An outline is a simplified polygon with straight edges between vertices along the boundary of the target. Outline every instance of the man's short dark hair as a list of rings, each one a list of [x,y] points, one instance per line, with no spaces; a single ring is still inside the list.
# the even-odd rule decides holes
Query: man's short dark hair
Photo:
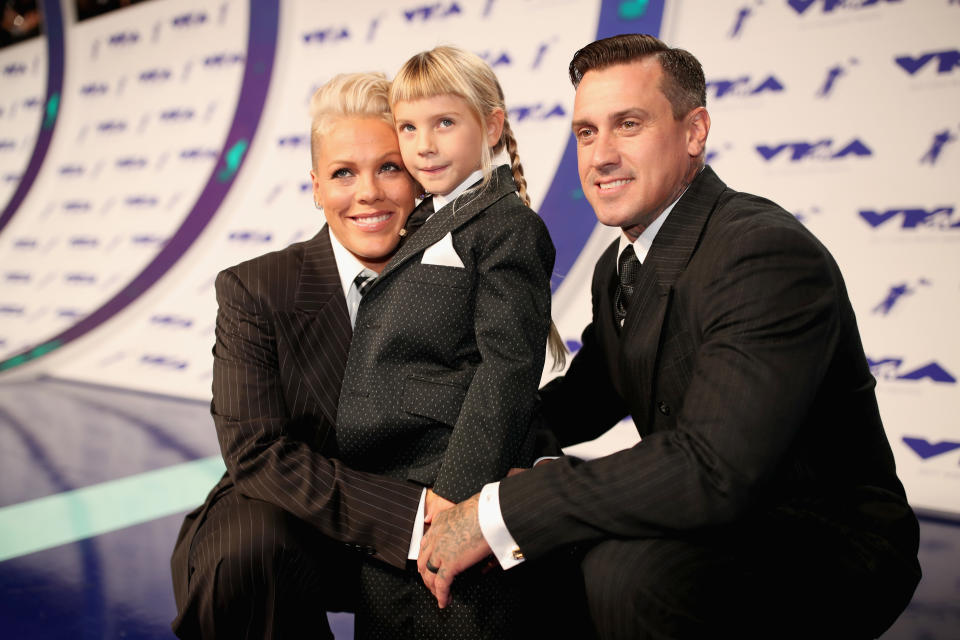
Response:
[[[600,70],[611,66],[638,61],[652,56],[656,57],[664,73],[660,88],[670,103],[674,117],[679,120],[696,107],[706,106],[706,93],[705,80],[701,64],[692,54],[683,49],[670,47],[656,37],[646,34],[622,34],[593,42],[575,53],[569,65],[569,75],[574,87],[578,86],[584,75],[590,70]]]

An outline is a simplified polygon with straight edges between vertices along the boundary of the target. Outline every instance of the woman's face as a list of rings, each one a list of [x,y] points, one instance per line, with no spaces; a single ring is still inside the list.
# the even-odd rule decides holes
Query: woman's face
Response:
[[[320,140],[316,167],[310,172],[315,200],[323,209],[330,230],[344,247],[365,266],[379,272],[397,247],[400,232],[413,208],[417,187],[403,165],[395,131],[388,123],[376,118],[349,117],[336,120]]]

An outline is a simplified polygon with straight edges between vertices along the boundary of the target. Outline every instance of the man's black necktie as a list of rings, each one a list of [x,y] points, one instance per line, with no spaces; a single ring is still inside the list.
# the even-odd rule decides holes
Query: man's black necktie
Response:
[[[641,265],[632,245],[628,245],[622,252],[618,260],[619,283],[615,295],[615,314],[617,325],[621,326],[628,310]]]

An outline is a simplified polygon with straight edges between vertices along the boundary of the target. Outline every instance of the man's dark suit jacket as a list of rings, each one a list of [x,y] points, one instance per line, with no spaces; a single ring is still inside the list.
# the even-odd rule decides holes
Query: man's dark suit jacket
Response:
[[[314,238],[240,264],[218,274],[216,285],[218,305],[211,409],[227,471],[208,496],[204,505],[186,517],[172,559],[175,597],[181,613],[190,593],[188,564],[191,542],[211,505],[228,492],[235,492],[274,504],[315,527],[322,535],[395,566],[404,568],[422,488],[405,481],[352,470],[338,461],[334,433],[339,393],[351,337],[348,311],[326,226]]]
[[[866,549],[893,549],[919,580],[917,522],[906,501],[879,415],[872,378],[840,271],[825,247],[792,216],[769,200],[730,190],[708,166],[699,174],[664,222],[643,265],[622,330],[615,327],[613,298],[617,285],[617,242],[598,261],[592,284],[592,317],[568,372],[540,390],[546,420],[563,445],[594,438],[629,414],[643,437],[637,446],[594,461],[560,460],[501,482],[500,499],[505,524],[529,560],[571,543],[611,539],[653,538],[754,528],[778,539],[784,547],[817,545],[818,534],[851,536]],[[912,593],[916,582],[898,586]]]
[[[512,466],[530,465],[534,449],[531,425],[550,323],[550,279],[556,254],[543,220],[519,200],[509,166],[500,166],[481,189],[469,191],[436,212],[400,249],[365,293],[358,314],[339,406],[337,436],[343,459],[354,468],[404,478],[429,487],[447,499],[460,502],[478,491],[485,483],[502,478]],[[423,263],[424,250],[450,234],[463,268]]]

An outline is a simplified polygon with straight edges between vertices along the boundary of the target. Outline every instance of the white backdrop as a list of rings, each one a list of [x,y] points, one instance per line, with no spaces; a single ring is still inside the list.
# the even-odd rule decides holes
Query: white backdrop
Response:
[[[960,313],[960,218],[957,180],[960,152],[960,3],[955,0],[741,0],[686,1],[482,0],[341,3],[288,0],[274,2],[154,0],[76,24],[70,1],[62,4],[63,38],[36,39],[0,51],[0,281],[0,376],[48,375],[199,399],[209,398],[214,316],[213,277],[225,266],[313,235],[323,222],[310,201],[307,101],[315,88],[340,71],[381,70],[391,75],[410,54],[443,43],[454,43],[486,57],[501,79],[532,195],[559,247],[554,317],[574,350],[589,313],[589,279],[595,259],[617,231],[596,226],[570,167],[569,119],[573,96],[565,71],[573,51],[600,35],[639,30],[657,33],[669,43],[690,49],[704,63],[712,123],[708,160],[729,186],[769,197],[793,212],[830,248],[843,269],[874,373],[885,424],[911,503],[920,508],[960,514],[960,424],[957,420],[960,343],[951,336]],[[57,45],[64,59],[55,125],[48,149],[36,143],[49,111]],[[630,441],[621,429],[602,446],[622,446]]]

